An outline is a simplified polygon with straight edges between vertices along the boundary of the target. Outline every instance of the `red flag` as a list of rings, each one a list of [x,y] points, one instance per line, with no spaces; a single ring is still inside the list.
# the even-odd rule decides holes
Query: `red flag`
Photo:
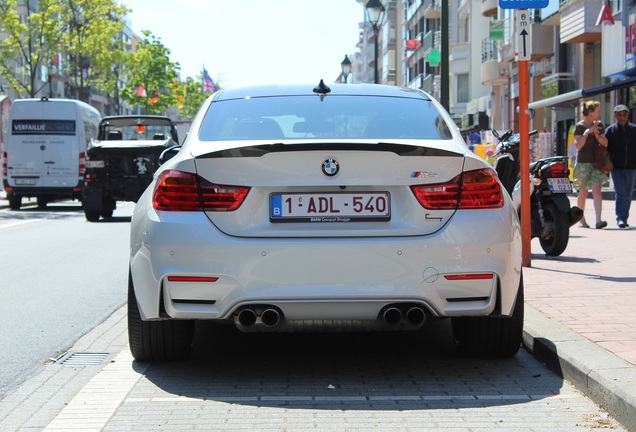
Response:
[[[409,39],[407,40],[406,41],[406,50],[414,50],[418,48],[421,44],[421,41],[420,41],[416,39]]]
[[[146,90],[144,86],[143,85],[139,85],[135,92],[135,94],[136,96],[143,97],[147,96]]]

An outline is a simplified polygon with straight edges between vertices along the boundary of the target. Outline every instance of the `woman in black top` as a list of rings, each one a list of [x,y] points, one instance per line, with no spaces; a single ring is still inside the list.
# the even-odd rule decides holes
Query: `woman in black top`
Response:
[[[583,119],[575,125],[574,134],[575,144],[578,152],[573,174],[574,178],[579,180],[577,204],[584,211],[589,189],[592,189],[593,199],[596,218],[596,228],[601,229],[607,226],[607,222],[602,220],[602,184],[607,180],[607,176],[596,168],[594,161],[594,148],[597,144],[607,148],[608,144],[603,124],[599,120],[601,113],[599,101],[588,101],[583,103],[582,110]],[[590,228],[584,217],[580,222],[581,227]]]

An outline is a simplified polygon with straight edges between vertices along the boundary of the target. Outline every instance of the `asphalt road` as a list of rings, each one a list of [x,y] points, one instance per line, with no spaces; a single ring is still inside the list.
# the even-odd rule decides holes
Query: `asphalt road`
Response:
[[[54,358],[65,352],[77,339],[100,323],[126,302],[128,237],[132,204],[123,204],[110,222],[89,223],[85,219],[80,204],[76,202],[52,203],[47,209],[42,210],[32,207],[18,211],[0,210],[0,330],[0,399],[21,383],[41,370],[49,358]]]

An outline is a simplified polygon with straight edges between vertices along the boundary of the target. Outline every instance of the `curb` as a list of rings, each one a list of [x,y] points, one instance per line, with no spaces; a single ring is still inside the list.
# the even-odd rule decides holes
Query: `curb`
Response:
[[[636,368],[631,364],[623,360],[534,308],[526,302],[523,342],[524,348],[540,361],[544,362],[546,366],[561,377],[567,380],[587,397],[605,410],[628,430],[636,431]]]

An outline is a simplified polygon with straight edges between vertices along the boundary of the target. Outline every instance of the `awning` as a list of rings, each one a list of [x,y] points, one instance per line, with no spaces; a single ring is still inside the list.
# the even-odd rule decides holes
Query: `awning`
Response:
[[[626,87],[636,84],[636,76],[620,80],[614,81],[606,84],[573,91],[530,103],[528,105],[528,109],[537,109],[565,104],[582,98],[589,97]]]
[[[583,89],[580,89],[566,93],[565,93],[544,99],[534,102],[529,103],[528,106],[529,109],[538,109],[553,106],[572,101],[579,99],[583,97]]]

